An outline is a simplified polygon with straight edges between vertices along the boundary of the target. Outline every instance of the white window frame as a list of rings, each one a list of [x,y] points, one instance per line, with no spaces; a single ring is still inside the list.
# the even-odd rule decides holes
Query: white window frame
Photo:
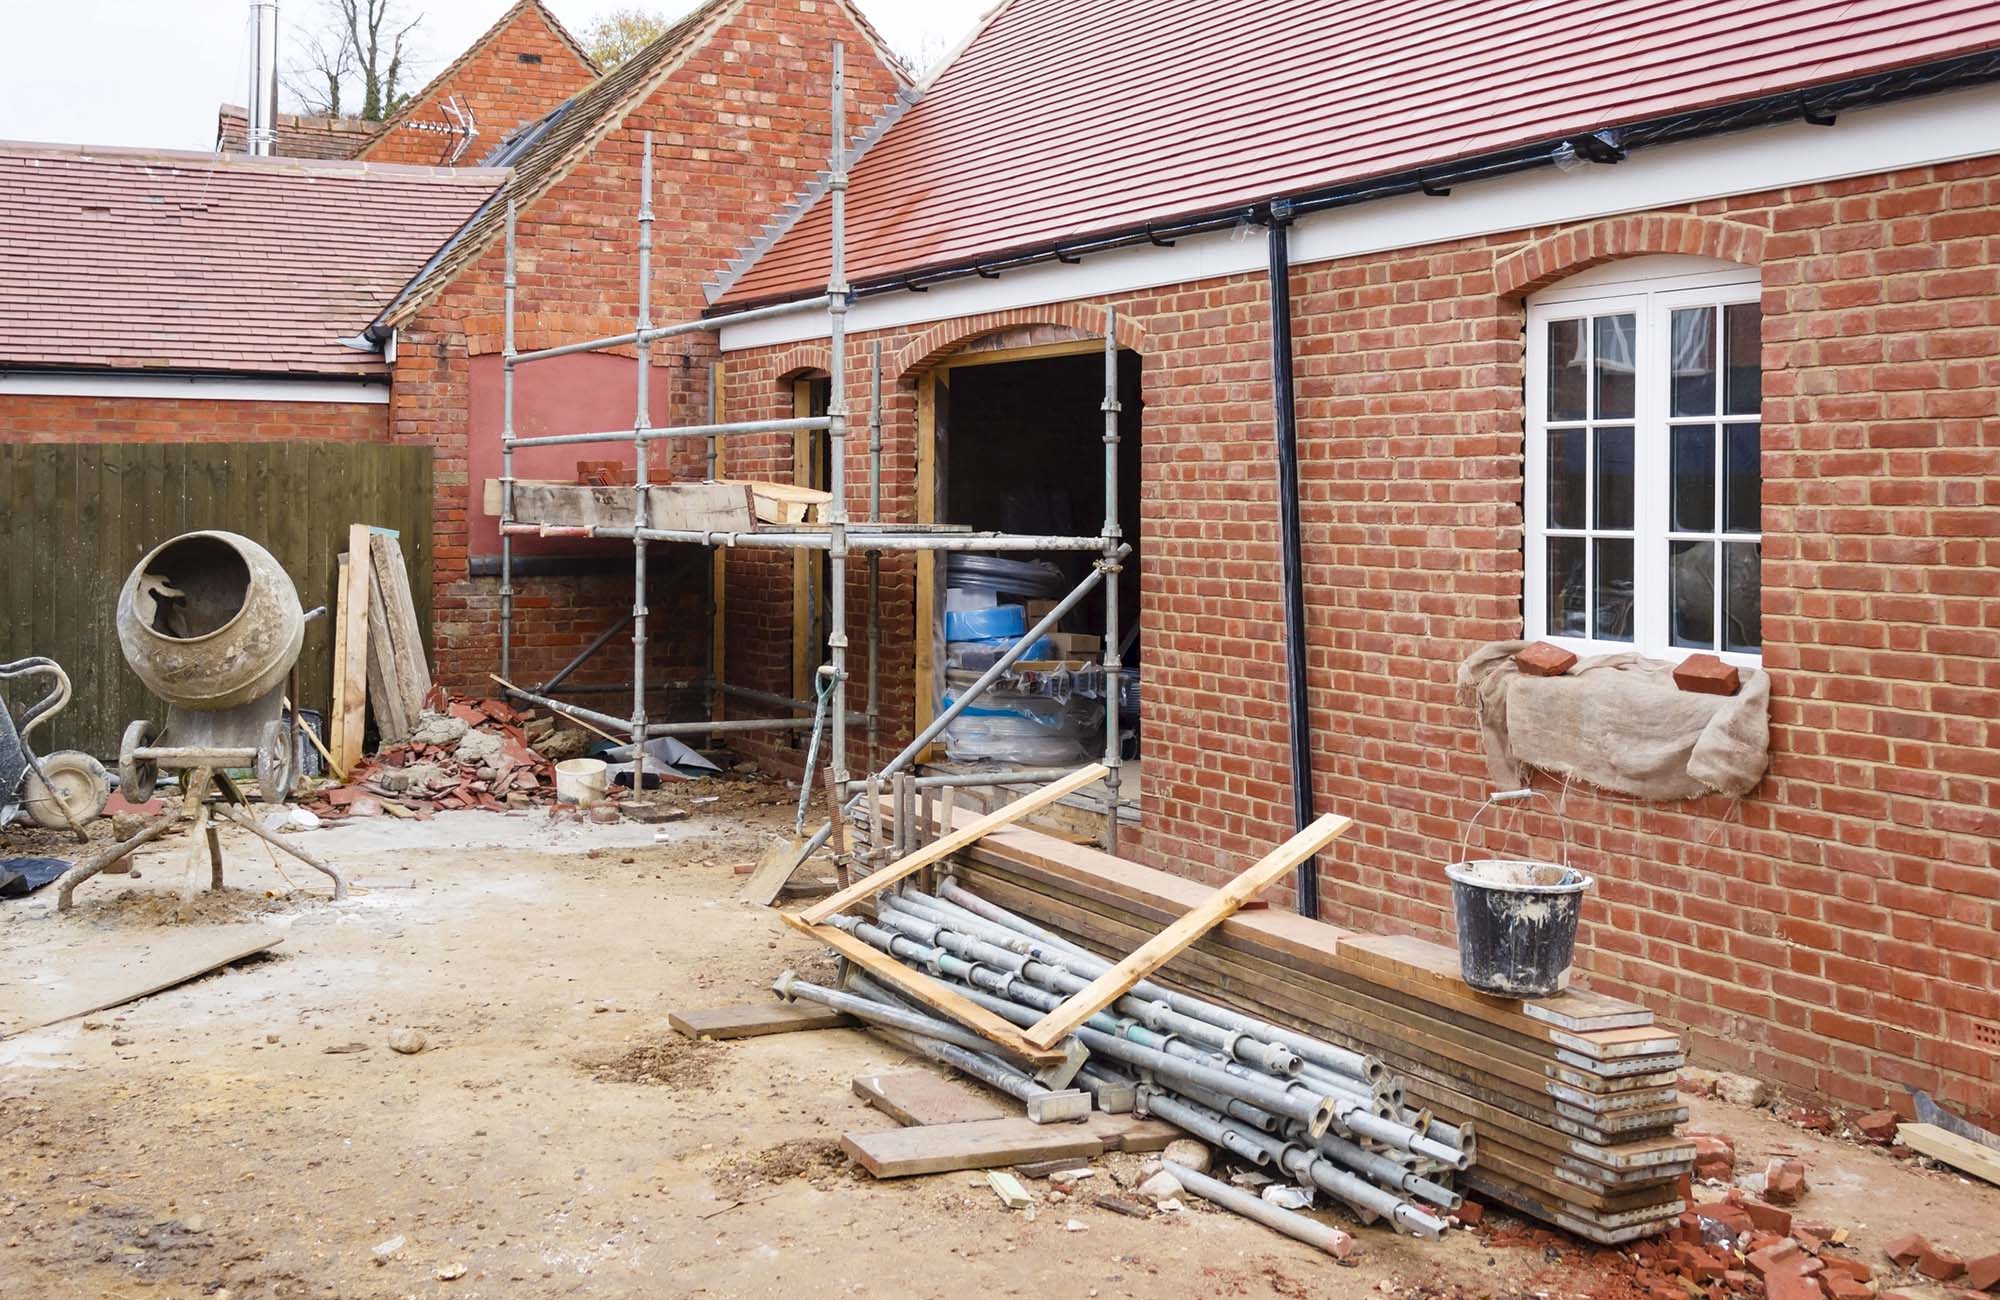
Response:
[[[1525,359],[1524,624],[1528,640],[1546,640],[1584,656],[1631,651],[1675,663],[1694,653],[1714,653],[1739,667],[1761,667],[1761,654],[1672,646],[1668,619],[1671,481],[1671,424],[1712,424],[1720,445],[1725,424],[1750,422],[1751,416],[1722,416],[1724,357],[1717,355],[1717,412],[1713,416],[1670,418],[1671,313],[1678,308],[1705,305],[1720,307],[1761,301],[1761,285],[1756,269],[1712,259],[1663,255],[1638,257],[1591,269],[1528,298]],[[1633,638],[1630,642],[1548,634],[1547,582],[1548,322],[1629,312],[1635,316],[1634,479]],[[1761,542],[1762,534],[1723,533],[1722,475],[1717,474],[1714,535],[1720,541]],[[1586,532],[1624,537],[1623,531],[1597,530],[1587,513]],[[1586,479],[1594,478],[1594,446],[1586,463]],[[1586,501],[1595,501],[1592,481]],[[1592,419],[1591,425],[1621,422]]]

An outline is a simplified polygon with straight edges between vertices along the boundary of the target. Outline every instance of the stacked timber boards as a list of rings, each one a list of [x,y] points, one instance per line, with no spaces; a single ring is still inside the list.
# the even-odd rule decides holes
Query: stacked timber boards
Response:
[[[1671,1227],[1684,1207],[1679,1184],[1692,1167],[1693,1146],[1673,1132],[1687,1116],[1675,1093],[1681,1043],[1642,1006],[1576,990],[1523,1002],[1473,992],[1459,977],[1455,951],[1413,939],[1361,935],[1271,909],[1233,916],[1165,968],[1162,981],[1379,1058],[1403,1077],[1408,1100],[1455,1124],[1472,1123],[1477,1136],[1473,1168],[1463,1177],[1472,1190],[1605,1245],[1633,1240]],[[1211,892],[1204,886],[1020,827],[989,835],[957,860],[956,871],[967,888],[1110,957],[1130,951]]]

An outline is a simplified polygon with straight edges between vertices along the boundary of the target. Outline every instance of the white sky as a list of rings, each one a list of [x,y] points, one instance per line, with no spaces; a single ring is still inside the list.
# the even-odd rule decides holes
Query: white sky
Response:
[[[205,150],[213,147],[217,104],[245,102],[248,73],[248,0],[0,0],[0,51],[6,66],[0,81],[0,139]],[[905,57],[945,49],[967,30],[993,0],[858,0],[859,6]],[[421,84],[492,24],[513,0],[399,0],[405,8],[424,14],[418,47],[425,60],[412,84]],[[549,8],[579,36],[594,18],[608,10],[636,5],[670,14],[685,12],[694,0],[548,0]],[[288,31],[319,18],[321,0],[280,0],[281,62]]]

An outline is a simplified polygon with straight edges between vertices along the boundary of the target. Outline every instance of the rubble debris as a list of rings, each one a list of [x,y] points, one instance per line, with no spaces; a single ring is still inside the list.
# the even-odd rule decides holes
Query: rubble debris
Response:
[[[1951,1282],[1966,1273],[1966,1265],[1962,1257],[1947,1249],[1926,1242],[1924,1248],[1916,1261],[1916,1271],[1926,1277],[1939,1282]]]
[[[1771,1096],[1769,1085],[1762,1080],[1739,1074],[1705,1069],[1689,1066],[1679,1070],[1677,1082],[1681,1091],[1703,1096],[1714,1097],[1734,1105],[1758,1108],[1768,1104]]]
[[[985,1179],[1008,1210],[1031,1208],[1034,1204],[1034,1198],[1014,1175],[998,1170],[990,1170]]]
[[[1164,1160],[1183,1165],[1200,1173],[1212,1172],[1212,1152],[1206,1144],[1192,1139],[1175,1139],[1161,1155]]]
[[[395,1052],[405,1055],[413,1055],[423,1052],[427,1045],[427,1038],[420,1030],[404,1027],[392,1031],[388,1039],[388,1045]]]
[[[1783,1206],[1796,1204],[1807,1192],[1806,1167],[1801,1160],[1780,1158],[1771,1160],[1765,1175],[1765,1198],[1774,1204]]]
[[[1864,1140],[1880,1145],[1891,1145],[1896,1141],[1899,1118],[1893,1110],[1883,1109],[1860,1116],[1855,1122],[1855,1128]]]
[[[1700,1179],[1727,1182],[1733,1178],[1735,1158],[1734,1144],[1727,1138],[1719,1135],[1690,1133],[1685,1135],[1695,1146],[1694,1176]]]

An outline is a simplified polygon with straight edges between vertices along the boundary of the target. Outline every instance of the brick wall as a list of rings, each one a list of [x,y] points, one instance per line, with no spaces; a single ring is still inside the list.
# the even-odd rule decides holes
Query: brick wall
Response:
[[[352,156],[371,162],[439,165],[448,161],[463,137],[442,128],[456,124],[446,105],[469,114],[477,134],[455,163],[460,166],[475,166],[520,126],[539,119],[596,79],[595,74],[573,48],[552,29],[536,5],[524,5],[504,25],[490,32],[421,90],[419,98],[394,115],[382,133]]]
[[[1799,1089],[1871,1106],[1917,1084],[1977,1113],[2000,1111],[2000,1058],[1971,1046],[1975,1023],[2000,1019],[2000,454],[2000,165],[1991,160],[1720,201],[1568,229],[1544,229],[1298,268],[1293,276],[1316,800],[1362,823],[1329,854],[1321,891],[1326,919],[1358,927],[1450,939],[1446,862],[1488,783],[1472,711],[1454,687],[1455,667],[1475,645],[1521,634],[1523,296],[1598,262],[1644,253],[1691,253],[1760,265],[1764,287],[1764,662],[1774,678],[1772,771],[1751,797],[1646,806],[1573,788],[1565,799],[1578,862],[1601,882],[1588,904],[1578,959],[1595,986],[1640,999],[1690,1029],[1697,1051]],[[1212,880],[1239,869],[1290,827],[1264,282],[1249,275],[1118,298],[1144,358],[1144,826],[1140,853],[1155,863]],[[1091,303],[881,334],[894,404],[887,413],[893,509],[910,518],[916,399],[905,368],[1008,324],[1087,321]],[[738,635],[787,636],[778,592],[732,559],[731,665],[747,662]],[[731,415],[775,409],[787,360],[778,350],[729,357]],[[884,651],[891,699],[901,710],[912,658],[907,644]],[[903,568],[887,601],[897,637],[910,626]],[[866,419],[865,384],[855,372],[856,422]]]
[[[350,441],[388,441],[388,406],[379,404],[216,400],[188,398],[85,397],[0,393],[0,442],[218,441],[323,439]]]
[[[636,217],[643,133],[655,132],[654,319],[661,323],[691,318],[707,308],[701,288],[753,241],[771,216],[815,180],[829,152],[827,92],[832,42],[843,39],[848,49],[849,122],[859,130],[887,108],[897,89],[888,71],[864,53],[871,47],[838,7],[813,0],[751,0],[519,218],[518,346],[523,350],[631,330],[636,311]],[[497,580],[468,578],[468,470],[468,357],[501,349],[503,250],[497,242],[399,334],[392,419],[393,436],[434,445],[438,483],[435,560],[439,678],[455,689],[485,691],[498,664]],[[669,418],[682,424],[706,417],[712,340],[705,335],[655,345],[654,359],[677,376],[666,399]],[[705,628],[699,617],[654,619],[648,674],[665,679],[699,664]],[[599,621],[579,620],[543,648],[559,664],[631,604],[630,584],[604,578]],[[779,462],[760,464],[736,443],[729,450],[728,473],[790,479],[789,441]],[[566,601],[565,578],[523,580],[523,635],[528,635],[528,600]],[[676,444],[671,472],[676,478],[700,478],[704,469],[700,447]],[[618,640],[605,649],[617,678],[629,677],[629,642]],[[653,593],[654,613],[669,612],[670,593]],[[630,558],[630,548],[606,546],[605,553]]]

